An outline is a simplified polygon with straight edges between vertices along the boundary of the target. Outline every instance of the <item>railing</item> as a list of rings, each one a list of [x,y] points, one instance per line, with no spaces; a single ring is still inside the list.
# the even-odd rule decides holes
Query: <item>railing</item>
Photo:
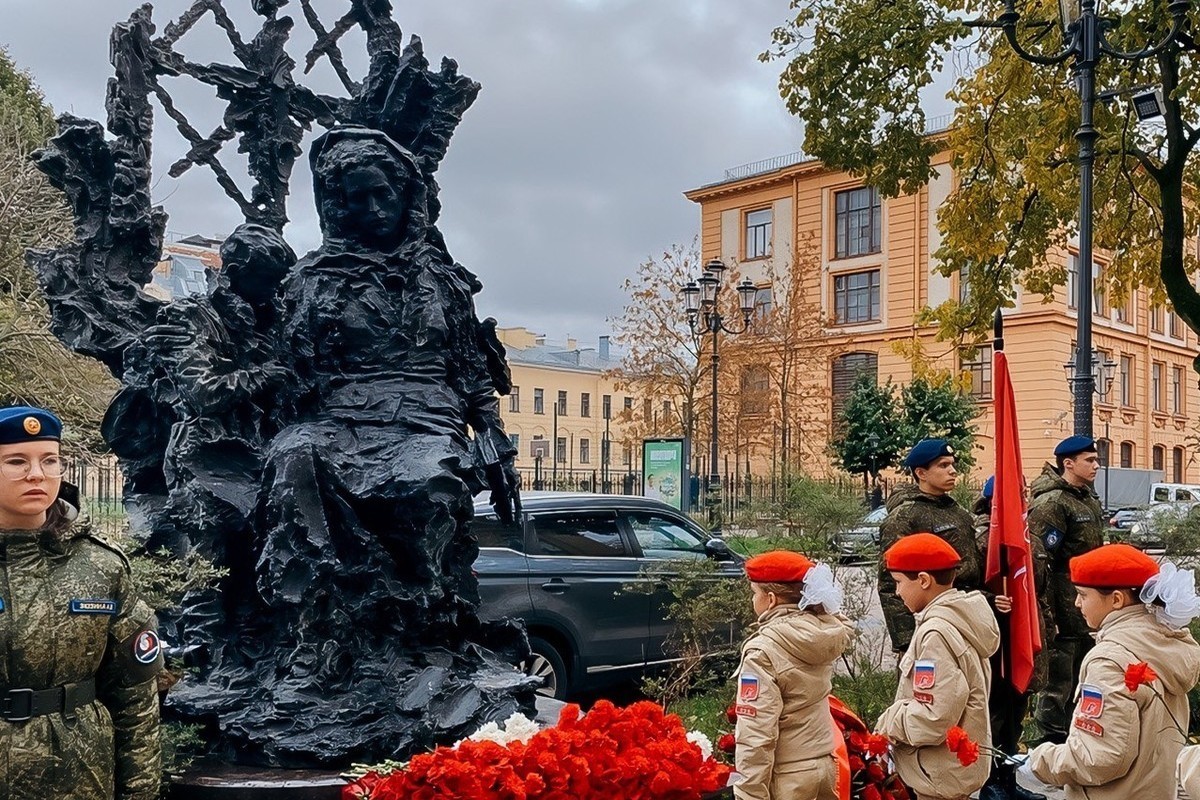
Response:
[[[726,169],[724,173],[724,181],[732,181],[767,173],[814,159],[802,151],[788,153]],[[954,115],[952,112],[926,118],[925,134],[930,135],[948,130],[953,121]]]
[[[89,515],[94,530],[108,536],[117,536],[123,533],[126,525],[126,515],[123,503],[123,476],[115,460],[110,457],[81,457],[69,460],[63,479],[79,488],[84,511]]]

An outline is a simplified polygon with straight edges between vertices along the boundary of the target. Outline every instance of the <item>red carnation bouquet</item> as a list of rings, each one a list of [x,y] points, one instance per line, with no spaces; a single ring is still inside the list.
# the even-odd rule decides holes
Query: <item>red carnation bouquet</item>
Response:
[[[645,700],[621,709],[602,699],[585,715],[576,704],[563,708],[557,726],[541,730],[524,741],[465,740],[453,747],[439,747],[431,753],[418,755],[401,768],[387,774],[373,770],[355,780],[343,790],[343,800],[596,800],[619,797],[631,800],[696,800],[727,785],[730,768],[715,761],[689,734],[678,716],[666,714],[661,706]]]
[[[889,744],[885,736],[873,734],[858,716],[836,697],[831,696],[829,700],[830,708],[834,721],[842,735],[846,750],[845,756],[850,778],[850,797],[856,800],[910,800],[912,795],[892,769],[888,758]],[[727,733],[718,738],[717,749],[731,755],[735,753],[736,743],[734,733]],[[726,712],[727,721],[731,724],[736,724],[736,715],[733,705]]]

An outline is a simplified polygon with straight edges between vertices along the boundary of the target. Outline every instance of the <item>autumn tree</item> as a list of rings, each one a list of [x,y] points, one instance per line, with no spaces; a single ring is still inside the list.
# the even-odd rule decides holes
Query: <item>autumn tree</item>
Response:
[[[793,17],[773,32],[771,47],[762,58],[784,60],[779,89],[788,109],[805,123],[804,150],[828,165],[861,176],[888,197],[915,191],[932,177],[931,157],[942,147],[951,149],[957,186],[938,215],[943,244],[934,256],[945,274],[969,269],[972,290],[966,302],[948,301],[932,313],[943,337],[983,334],[996,307],[1011,305],[1015,285],[1047,295],[1066,278],[1060,255],[1077,233],[1079,188],[1075,135],[1081,107],[1066,64],[1054,67],[1032,65],[1017,56],[997,28],[972,24],[977,19],[997,18],[1002,4],[927,0],[879,3],[874,0],[793,0]],[[1200,138],[1200,73],[1196,63],[1200,45],[1193,32],[1200,10],[1194,7],[1180,41],[1141,63],[1103,59],[1097,73],[1097,91],[1114,101],[1097,105],[1095,124],[1100,135],[1095,166],[1095,246],[1108,260],[1104,274],[1111,296],[1120,301],[1135,285],[1148,288],[1153,303],[1168,299],[1185,323],[1200,334],[1200,296],[1189,277],[1197,267],[1194,251],[1185,241],[1195,230],[1197,163],[1193,155]],[[1165,3],[1135,0],[1124,5],[1105,35],[1114,46],[1131,51],[1162,37],[1171,26]],[[954,121],[945,137],[929,138],[920,96],[951,57],[967,63],[949,95],[955,106]],[[1055,1],[1023,3],[1020,36],[1035,52],[1050,53],[1062,47]],[[1166,114],[1154,125],[1139,125],[1128,98],[1131,87],[1162,86]]]
[[[53,114],[29,78],[0,49],[0,404],[30,404],[50,407],[64,417],[70,434],[81,436],[83,445],[99,444],[99,423],[117,385],[104,368],[98,363],[69,352],[49,330],[49,314],[35,278],[25,261],[25,250],[55,247],[72,238],[74,224],[61,196],[31,163],[31,156],[55,130]]]

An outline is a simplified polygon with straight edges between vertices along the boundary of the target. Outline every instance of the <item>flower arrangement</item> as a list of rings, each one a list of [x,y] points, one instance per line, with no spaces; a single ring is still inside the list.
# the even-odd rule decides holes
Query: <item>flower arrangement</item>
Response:
[[[393,771],[372,770],[354,780],[343,791],[343,800],[586,800],[619,797],[631,800],[692,800],[725,787],[731,770],[712,759],[712,746],[702,734],[687,732],[678,716],[666,714],[661,706],[645,700],[621,709],[602,699],[585,715],[576,704],[563,708],[557,726],[532,732],[526,724],[511,718],[502,726],[488,726],[452,747],[440,747],[430,753],[421,754]]]
[[[972,740],[967,732],[959,726],[954,726],[947,731],[946,744],[949,750],[955,754],[960,764],[964,766],[970,766],[977,761],[982,753],[995,760],[1017,766],[1021,766],[1024,762],[1021,758],[1016,758],[993,746],[982,745]]]

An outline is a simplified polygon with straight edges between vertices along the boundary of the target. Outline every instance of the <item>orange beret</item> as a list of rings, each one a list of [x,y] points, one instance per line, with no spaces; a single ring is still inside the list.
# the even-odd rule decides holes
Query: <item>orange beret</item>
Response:
[[[962,559],[950,544],[940,537],[930,533],[915,533],[903,537],[885,552],[885,565],[889,571],[904,572],[931,572],[954,568],[960,565]]]
[[[1160,572],[1159,564],[1152,558],[1141,551],[1127,544],[1111,544],[1103,546],[1071,559],[1069,565],[1071,582],[1079,586],[1095,588],[1140,588],[1152,577]]]
[[[804,581],[807,572],[816,564],[802,554],[792,551],[780,551],[776,550],[761,554],[750,559],[745,564],[746,573],[749,580],[759,583],[790,583]]]

